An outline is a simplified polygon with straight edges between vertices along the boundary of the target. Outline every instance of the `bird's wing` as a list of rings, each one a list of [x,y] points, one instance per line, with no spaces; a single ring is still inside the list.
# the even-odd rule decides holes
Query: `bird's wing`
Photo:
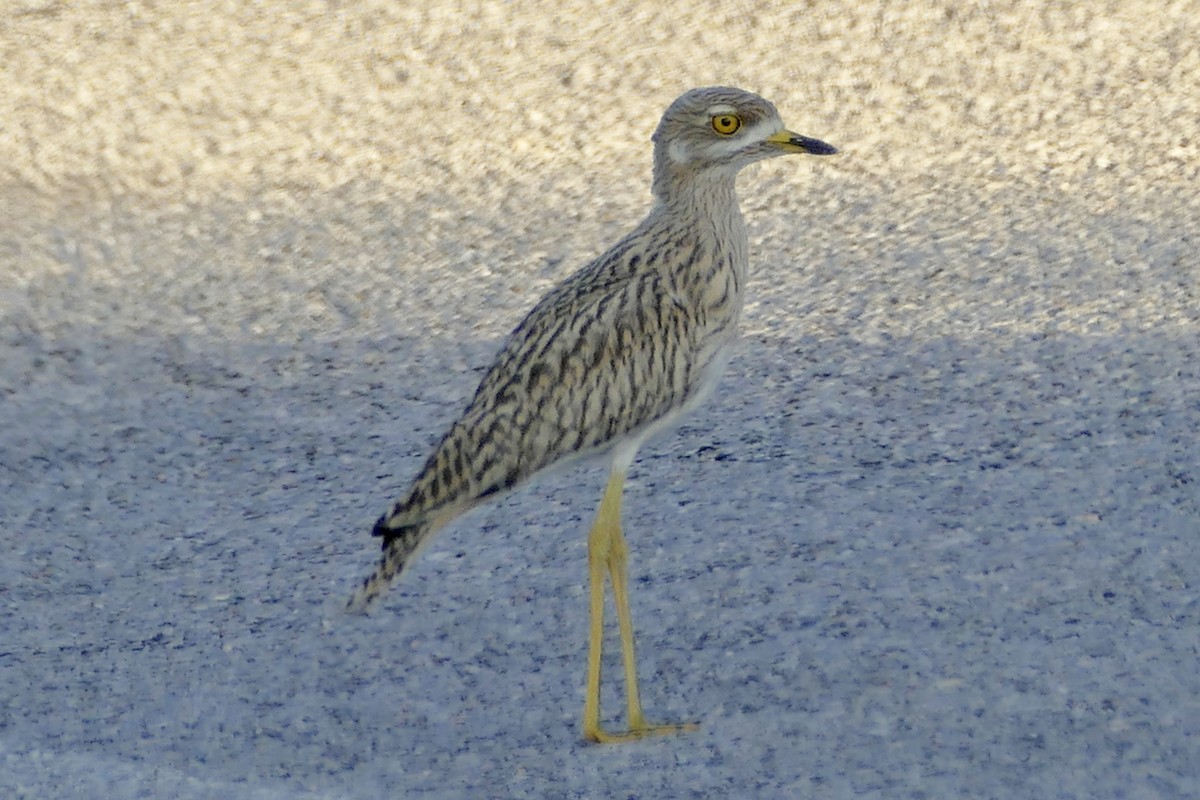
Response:
[[[665,271],[635,272],[607,279],[595,270],[585,281],[568,282],[543,299],[509,337],[463,415],[454,423],[415,480],[409,494],[393,510],[388,525],[414,524],[429,518],[454,516],[490,496],[512,488],[555,462],[603,450],[681,407],[695,392],[704,327],[683,299],[670,289]]]

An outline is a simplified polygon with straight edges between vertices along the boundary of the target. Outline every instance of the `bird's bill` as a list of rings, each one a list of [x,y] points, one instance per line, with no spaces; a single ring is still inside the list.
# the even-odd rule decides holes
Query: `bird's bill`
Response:
[[[829,155],[837,153],[836,148],[822,141],[801,135],[785,129],[767,137],[766,141],[786,152],[793,153],[804,153],[816,155]]]

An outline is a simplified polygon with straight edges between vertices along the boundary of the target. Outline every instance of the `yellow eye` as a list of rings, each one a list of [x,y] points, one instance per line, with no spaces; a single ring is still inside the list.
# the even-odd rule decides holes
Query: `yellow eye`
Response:
[[[726,136],[731,135],[737,131],[741,126],[741,121],[739,117],[733,114],[720,114],[712,117],[711,122],[713,129],[719,134]]]

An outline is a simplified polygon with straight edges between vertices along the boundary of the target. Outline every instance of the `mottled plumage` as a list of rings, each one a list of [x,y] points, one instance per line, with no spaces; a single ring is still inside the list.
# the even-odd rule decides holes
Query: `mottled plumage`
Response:
[[[468,406],[435,449],[405,495],[377,523],[373,532],[383,538],[384,556],[349,605],[361,609],[382,592],[416,551],[441,525],[482,502],[518,486],[548,466],[612,450],[614,481],[623,477],[641,441],[701,401],[719,374],[725,347],[734,336],[741,311],[748,258],[747,238],[735,193],[735,173],[749,163],[788,152],[833,153],[831,146],[785,131],[774,106],[757,96],[737,89],[718,87],[688,91],[667,109],[654,135],[654,205],[648,217],[627,237],[544,296],[507,339]]]

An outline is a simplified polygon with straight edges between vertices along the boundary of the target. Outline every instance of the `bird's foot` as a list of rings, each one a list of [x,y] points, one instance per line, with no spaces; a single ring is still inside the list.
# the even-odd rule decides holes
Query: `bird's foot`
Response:
[[[602,729],[599,725],[585,726],[584,737],[586,741],[605,744],[627,742],[653,737],[670,735],[695,731],[699,729],[699,723],[679,723],[655,724],[647,723],[644,719],[630,724],[629,729],[623,732],[611,733]]]

